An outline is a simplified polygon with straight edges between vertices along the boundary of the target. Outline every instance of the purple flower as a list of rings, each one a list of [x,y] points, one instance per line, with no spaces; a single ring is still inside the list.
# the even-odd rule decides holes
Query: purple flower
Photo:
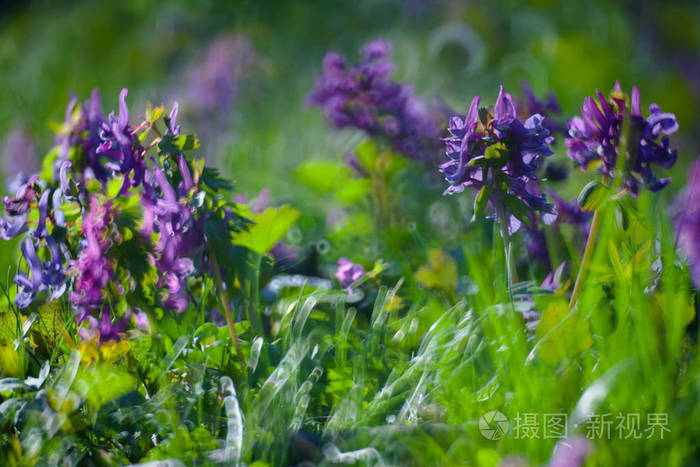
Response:
[[[352,284],[361,278],[365,273],[363,266],[359,264],[355,264],[346,258],[340,258],[338,261],[338,267],[334,277],[339,280],[342,286],[345,287],[348,294],[353,294]]]
[[[69,162],[69,151],[71,147],[80,148],[83,158],[78,165],[82,168],[78,182],[86,178],[95,178],[103,182],[108,178],[108,173],[102,162],[102,155],[97,152],[102,142],[100,135],[102,127],[105,122],[101,109],[100,96],[98,90],[93,90],[90,99],[76,109],[78,100],[75,95],[70,100],[65,113],[64,130],[57,134],[56,143],[59,148],[59,157],[54,168],[62,178],[66,176],[60,172],[68,170],[64,163]],[[62,184],[62,188],[68,188]]]
[[[103,303],[103,292],[114,274],[114,263],[105,255],[110,246],[112,219],[114,215],[112,202],[101,203],[97,196],[92,196],[90,203],[90,210],[84,215],[83,224],[83,230],[86,240],[85,245],[77,260],[73,262],[72,268],[77,274],[71,300],[78,310],[77,320],[80,322],[87,318],[92,312],[101,310]]]
[[[27,231],[26,214],[21,214],[21,215],[5,218],[0,218],[0,238],[4,240],[9,240],[18,236]]]
[[[416,96],[411,86],[395,82],[388,78],[394,67],[391,57],[391,45],[386,41],[377,38],[362,48],[360,61],[355,67],[348,66],[345,57],[333,51],[325,56],[321,73],[308,97],[309,104],[322,108],[327,118],[338,128],[355,127],[371,135],[384,137],[394,150],[416,161],[429,162],[436,154],[440,129],[446,113],[444,104],[430,106]]]
[[[232,34],[228,34],[216,38],[206,49],[203,60],[192,63],[187,73],[187,83],[188,99],[195,111],[205,118],[211,119],[220,116],[228,116],[234,107],[239,81],[250,69],[257,59],[249,41],[246,37]]]
[[[96,336],[99,336],[99,342],[102,343],[112,340],[119,340],[120,334],[124,333],[129,321],[129,316],[125,316],[118,318],[113,322],[110,313],[105,309],[103,311],[100,320],[92,316],[87,316],[86,321],[88,327],[81,327],[79,331],[80,337],[84,340],[90,340]]]
[[[22,244],[21,248],[22,254],[29,268],[30,278],[22,273],[18,273],[13,280],[19,288],[15,298],[15,303],[17,307],[22,309],[28,307],[31,303],[36,295],[42,289],[42,271],[41,262],[36,252],[32,239],[26,239]]]
[[[194,265],[191,259],[187,256],[189,252],[202,244],[204,240],[201,234],[201,225],[196,224],[190,207],[186,205],[186,198],[181,202],[165,174],[159,167],[154,167],[153,172],[156,183],[160,191],[160,196],[156,195],[155,187],[148,190],[156,199],[144,198],[144,204],[152,206],[152,210],[146,209],[144,223],[152,222],[147,227],[147,231],[157,230],[159,236],[154,249],[156,256],[151,258],[159,273],[158,286],[166,289],[164,303],[166,307],[182,312],[186,310],[188,302],[185,293],[185,281],[194,271]],[[182,185],[183,192],[192,188],[192,181],[190,173],[184,159],[180,158],[180,167],[183,180]]]
[[[46,290],[51,290],[50,302],[62,296],[66,289],[65,276],[63,269],[63,264],[60,251],[54,239],[48,235],[45,241],[51,256],[49,261],[42,262],[37,253],[33,238],[25,239],[21,247],[22,254],[29,268],[29,278],[23,272],[16,275],[14,281],[18,287],[18,291],[14,301],[17,307],[22,309],[28,307],[34,299],[37,293]]]
[[[31,202],[37,198],[39,189],[38,184],[39,179],[38,175],[33,175],[27,179],[25,183],[19,186],[13,199],[7,196],[3,198],[3,202],[6,212],[11,216],[15,216],[24,215],[28,212]]]
[[[34,238],[44,238],[47,234],[46,223],[48,215],[48,209],[49,197],[51,193],[47,188],[42,194],[39,201],[38,205],[38,209],[39,217],[37,223],[37,227],[33,233]]]
[[[138,186],[142,183],[146,169],[143,153],[143,149],[139,147],[131,129],[129,125],[129,114],[126,99],[128,92],[126,88],[121,91],[119,98],[119,116],[115,117],[113,111],[109,116],[107,121],[102,122],[100,134],[101,143],[96,150],[97,154],[105,156],[110,160],[103,167],[124,176],[124,180],[121,193],[125,193],[132,187]]]
[[[568,122],[569,134],[566,140],[567,155],[584,170],[593,162],[600,162],[602,173],[609,178],[613,176],[618,157],[623,118],[628,114],[630,121],[630,130],[627,143],[628,148],[625,165],[624,183],[633,195],[637,195],[640,184],[644,184],[652,191],[657,191],[669,184],[669,178],[659,180],[652,170],[652,163],[666,169],[672,167],[677,158],[677,152],[669,147],[668,136],[678,130],[678,124],[674,114],[663,113],[655,103],[649,107],[650,114],[645,120],[642,115],[639,89],[634,86],[629,107],[618,81],[608,101],[600,91],[596,91],[597,100],[590,97],[585,98],[580,117],[574,117]]]
[[[678,246],[688,259],[691,279],[696,287],[700,289],[700,159],[692,165],[686,188],[675,198],[672,208],[674,214],[673,219]]]
[[[134,322],[139,329],[146,330],[150,329],[150,325],[149,321],[148,316],[145,312],[139,310],[135,310],[137,311],[133,314]]]
[[[494,188],[490,198],[491,203],[502,202],[497,199],[505,197],[507,206],[514,198],[523,203],[528,210],[542,212],[545,223],[551,223],[557,213],[536,184],[540,179],[535,175],[543,158],[551,155],[550,143],[554,142],[548,130],[542,125],[543,117],[537,114],[530,116],[524,123],[520,122],[511,96],[501,86],[498,98],[492,114],[485,115],[483,122],[479,110],[480,96],[474,97],[464,121],[459,117],[451,117],[449,128],[450,136],[444,139],[448,161],[440,166],[440,170],[450,184],[444,194],[459,193],[467,187],[481,188],[488,186]],[[511,215],[508,221],[511,233],[517,230],[525,219],[523,214]]]

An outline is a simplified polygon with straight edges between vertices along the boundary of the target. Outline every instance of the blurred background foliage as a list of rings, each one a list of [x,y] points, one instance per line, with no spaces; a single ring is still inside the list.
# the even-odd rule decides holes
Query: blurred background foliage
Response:
[[[327,197],[318,197],[313,188],[291,175],[303,160],[322,158],[339,160],[363,138],[355,130],[332,131],[318,110],[308,108],[304,102],[327,50],[335,50],[354,58],[360,46],[375,37],[384,37],[393,43],[396,81],[414,83],[419,96],[438,96],[461,114],[476,93],[484,96],[485,102],[493,102],[500,82],[516,94],[523,80],[530,82],[538,96],[555,89],[566,118],[578,113],[585,95],[592,95],[596,87],[606,93],[618,78],[626,90],[639,85],[644,107],[654,102],[677,115],[682,131],[674,141],[680,152],[679,162],[673,170],[674,186],[663,193],[667,198],[685,181],[685,170],[698,153],[700,94],[700,6],[694,1],[639,2],[635,1],[556,2],[552,0],[479,2],[428,0],[380,0],[292,2],[284,1],[169,1],[128,0],[120,2],[74,1],[33,1],[6,7],[0,21],[0,136],[4,135],[3,172],[10,178],[17,169],[17,152],[10,136],[20,133],[31,143],[22,158],[40,157],[52,148],[50,122],[61,122],[70,91],[85,99],[93,88],[101,89],[105,109],[116,108],[116,98],[121,87],[129,87],[129,104],[134,114],[143,112],[147,102],[171,104],[173,100],[186,101],[180,116],[188,127],[202,135],[201,154],[237,181],[238,189],[251,198],[265,186],[275,200],[325,215],[331,207]],[[221,37],[244,41],[245,57],[230,65],[235,99],[226,106],[207,108],[197,114],[198,90],[192,75],[220,60],[210,50]],[[560,189],[572,197],[579,187],[575,182]],[[1,263],[6,268],[12,252],[4,250]],[[566,160],[561,143],[554,159]],[[39,162],[26,160],[20,166],[36,168]],[[445,199],[452,209],[459,209],[457,199]]]
[[[635,1],[556,2],[552,0],[479,2],[426,0],[359,0],[350,4],[338,1],[295,2],[279,1],[204,1],[184,0],[165,2],[130,0],[121,2],[70,1],[66,2],[36,1],[13,6],[0,17],[0,100],[0,135],[20,125],[36,138],[41,155],[52,147],[47,122],[61,120],[71,89],[84,99],[94,87],[101,90],[106,108],[115,108],[118,90],[128,86],[134,112],[144,108],[147,100],[168,103],[186,96],[186,70],[203,57],[210,42],[222,34],[234,33],[248,37],[256,58],[241,83],[225,140],[215,148],[205,142],[202,151],[238,180],[243,191],[269,186],[275,196],[289,193],[291,181],[287,174],[305,159],[321,156],[337,157],[352,144],[334,134],[327,138],[328,128],[318,111],[305,109],[303,103],[326,51],[333,50],[353,56],[361,45],[378,35],[393,42],[397,81],[414,82],[420,95],[439,95],[462,114],[474,94],[483,94],[487,102],[495,100],[498,82],[515,92],[523,79],[530,82],[538,95],[554,88],[567,117],[577,113],[584,97],[598,88],[607,92],[618,78],[625,89],[639,85],[645,106],[653,101],[676,113],[681,126],[679,174],[697,153],[700,122],[695,117],[700,109],[700,6],[694,1],[639,2]]]

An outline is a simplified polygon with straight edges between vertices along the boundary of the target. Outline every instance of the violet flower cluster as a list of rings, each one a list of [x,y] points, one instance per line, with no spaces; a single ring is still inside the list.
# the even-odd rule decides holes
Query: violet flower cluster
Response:
[[[321,73],[307,100],[312,105],[322,108],[327,119],[338,128],[354,127],[364,131],[370,135],[383,137],[395,151],[418,162],[428,163],[434,160],[439,148],[439,139],[443,122],[447,120],[447,113],[445,104],[430,106],[418,97],[410,85],[397,83],[388,77],[395,68],[391,58],[391,46],[386,40],[375,39],[362,48],[360,61],[354,66],[348,65],[346,58],[339,53],[331,52],[325,56]]]
[[[246,75],[257,59],[250,42],[247,37],[234,34],[225,34],[216,38],[207,46],[202,59],[190,64],[186,71],[187,79],[187,101],[194,111],[199,117],[212,118],[230,115],[235,103],[240,80]]]
[[[66,293],[84,338],[116,339],[132,318],[138,327],[147,327],[148,319],[140,307],[160,307],[178,312],[185,312],[190,302],[187,287],[188,277],[211,270],[206,249],[210,236],[230,238],[231,233],[246,229],[246,220],[233,210],[233,204],[224,202],[216,191],[230,188],[230,184],[202,164],[190,164],[184,152],[197,146],[197,139],[192,135],[181,135],[177,122],[177,103],[159,128],[163,108],[151,109],[146,121],[134,126],[130,123],[125,88],[119,96],[119,113],[103,117],[98,92],[93,92],[89,100],[80,106],[74,97],[67,107],[65,120],[56,139],[57,147],[48,157],[55,170],[51,173],[31,176],[19,187],[14,196],[3,199],[7,217],[0,219],[0,238],[8,240],[24,234],[20,247],[27,271],[18,271],[14,281],[17,287],[14,303],[20,309],[59,299]],[[219,253],[225,255],[229,251],[220,246]]]
[[[548,129],[543,126],[544,117],[538,114],[531,115],[524,123],[519,120],[512,98],[501,86],[498,98],[492,112],[479,108],[481,96],[475,97],[465,118],[452,117],[449,127],[450,136],[444,139],[448,161],[440,165],[440,170],[450,185],[444,194],[460,193],[467,187],[472,187],[480,191],[494,207],[504,202],[510,214],[508,222],[511,233],[517,230],[523,222],[528,222],[528,212],[540,212],[545,223],[551,223],[556,217],[556,210],[537,186],[540,179],[537,175],[542,159],[553,154],[550,146],[554,140]]]
[[[627,149],[624,164],[624,184],[634,196],[638,193],[640,185],[646,186],[652,191],[659,191],[669,183],[670,178],[658,179],[652,168],[652,164],[667,169],[673,166],[677,158],[676,150],[671,149],[668,136],[678,131],[678,124],[674,114],[662,112],[657,104],[649,105],[649,116],[644,119],[641,109],[641,100],[638,88],[634,87],[629,105],[618,81],[608,101],[600,91],[596,91],[597,99],[589,97],[585,98],[580,117],[574,117],[568,122],[569,136],[566,140],[567,155],[584,170],[593,163],[600,163],[602,173],[607,177],[613,178],[618,160],[622,136],[627,136]],[[623,121],[628,114],[629,118],[629,133],[622,135]]]

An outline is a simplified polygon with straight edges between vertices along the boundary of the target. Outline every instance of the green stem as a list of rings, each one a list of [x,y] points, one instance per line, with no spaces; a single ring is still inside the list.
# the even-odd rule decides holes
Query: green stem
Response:
[[[583,256],[572,293],[569,305],[569,309],[573,308],[580,293],[585,277],[585,273],[590,267],[595,245],[600,228],[601,220],[601,211],[599,209],[594,211],[594,215],[592,220],[590,232],[586,244]]]
[[[210,256],[217,283],[216,286],[224,313],[224,314],[236,352],[240,364],[243,370],[245,370],[245,364],[240,346],[239,338],[235,328],[234,322],[227,297],[226,296],[223,286],[223,282],[215,252],[210,250]]]
[[[503,242],[506,266],[507,285],[510,290],[515,282],[517,282],[517,274],[512,259],[512,253],[510,237],[508,232],[507,215],[504,203],[497,197],[496,206],[500,232]]]

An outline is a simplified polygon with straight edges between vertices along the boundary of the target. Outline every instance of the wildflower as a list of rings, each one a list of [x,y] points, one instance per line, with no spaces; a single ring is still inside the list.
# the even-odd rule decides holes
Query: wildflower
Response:
[[[4,240],[9,240],[18,236],[27,231],[26,214],[19,215],[7,218],[0,218],[0,238]]]
[[[38,175],[33,175],[27,179],[25,183],[19,186],[13,199],[7,196],[3,198],[3,204],[8,215],[13,216],[26,215],[30,207],[31,202],[37,198],[39,188],[38,183],[39,179]]]
[[[19,289],[14,301],[18,308],[27,308],[33,301],[37,293],[46,290],[51,290],[50,302],[63,295],[66,289],[65,278],[60,251],[53,237],[47,237],[45,241],[51,256],[50,260],[46,262],[41,261],[36,251],[35,242],[32,238],[25,239],[21,247],[22,254],[29,268],[29,278],[23,272],[16,275],[14,281]]]
[[[70,148],[80,148],[79,154],[82,156],[75,168],[80,170],[79,182],[86,178],[95,178],[103,183],[108,177],[108,173],[102,162],[103,155],[97,152],[103,142],[101,138],[102,127],[105,122],[101,108],[100,96],[98,90],[93,90],[90,99],[77,108],[78,99],[75,95],[71,98],[66,108],[64,123],[61,131],[57,134],[56,143],[59,149],[59,157],[54,168],[60,176],[64,178],[71,157]],[[62,184],[62,188],[68,188]]]
[[[77,260],[73,262],[72,267],[77,273],[74,290],[71,294],[71,300],[78,310],[77,319],[79,323],[87,318],[91,312],[101,309],[103,302],[103,292],[114,275],[114,262],[107,257],[106,253],[110,246],[112,219],[114,215],[112,201],[101,202],[96,195],[91,198],[89,211],[84,215],[82,231],[85,236],[86,243]]]
[[[361,265],[352,263],[348,258],[340,258],[338,261],[338,267],[334,277],[340,282],[343,287],[345,287],[348,294],[352,294],[353,292],[352,284],[361,278],[365,273],[364,267]]]
[[[487,186],[496,190],[487,197],[494,204],[498,202],[497,197],[503,197],[512,215],[507,220],[511,233],[517,230],[523,222],[528,222],[524,212],[511,212],[518,205],[532,212],[537,211],[545,214],[544,220],[549,224],[557,214],[537,185],[539,178],[535,175],[542,159],[553,154],[549,146],[554,141],[548,130],[542,125],[543,117],[537,114],[531,116],[523,123],[519,122],[512,98],[501,86],[494,110],[482,120],[479,114],[480,96],[474,97],[464,121],[459,117],[452,117],[449,128],[450,136],[444,139],[446,146],[446,153],[450,160],[439,167],[450,185],[444,194],[458,193],[470,186],[480,190]]]
[[[436,143],[440,135],[440,128],[445,113],[444,104],[430,106],[416,96],[411,86],[393,81],[387,76],[395,69],[391,57],[391,45],[386,41],[377,38],[362,48],[360,61],[355,67],[349,66],[344,56],[332,51],[325,56],[321,73],[307,99],[311,105],[323,108],[326,118],[338,128],[354,127],[364,131],[371,136],[383,136],[393,149],[409,158],[421,162],[429,162],[437,151]]]
[[[196,113],[209,118],[215,115],[228,115],[234,107],[239,81],[247,73],[256,60],[256,56],[248,39],[243,36],[228,34],[216,38],[207,48],[201,61],[193,62],[186,72],[187,82],[188,99]]]
[[[646,185],[651,191],[657,191],[669,184],[670,178],[658,179],[652,170],[652,163],[666,169],[672,167],[677,157],[677,152],[669,147],[669,135],[677,131],[678,124],[674,114],[663,113],[655,103],[649,107],[650,114],[645,120],[642,115],[639,89],[634,86],[629,107],[618,81],[608,101],[600,91],[596,91],[597,101],[589,96],[585,98],[580,117],[574,117],[568,122],[569,134],[566,140],[567,155],[584,170],[592,163],[601,163],[601,172],[608,177],[613,177],[619,151],[623,119],[628,115],[630,123],[625,164],[624,183],[633,195],[637,195],[640,184]]]
[[[133,314],[134,322],[139,329],[146,330],[150,329],[150,326],[148,316],[146,313],[140,310],[136,310]]]
[[[154,167],[154,175],[161,194],[153,201],[149,200],[154,206],[154,212],[147,214],[159,236],[154,250],[157,256],[152,257],[152,262],[156,267],[159,274],[158,287],[165,287],[167,291],[164,303],[167,307],[182,312],[187,308],[187,300],[185,296],[185,279],[193,273],[194,265],[191,259],[185,256],[196,245],[203,243],[198,228],[195,227],[191,210],[184,202],[180,202],[175,191],[162,170],[158,167]],[[185,162],[180,162],[183,181],[183,190],[189,191],[192,187],[191,175]]]
[[[115,341],[119,339],[121,333],[123,333],[128,325],[129,317],[125,316],[117,319],[113,322],[110,313],[105,308],[99,320],[92,316],[87,316],[86,320],[87,326],[81,327],[79,331],[80,338],[86,341],[99,338],[99,342],[103,343],[110,341]]]
[[[124,182],[122,190],[124,194],[129,188],[139,186],[142,182],[146,170],[145,163],[142,153],[142,148],[139,148],[129,124],[129,114],[126,99],[128,92],[126,88],[120,92],[119,101],[119,116],[115,117],[113,112],[109,115],[108,120],[102,122],[100,134],[101,143],[96,150],[97,154],[106,156],[109,160],[104,167],[124,176]]]

